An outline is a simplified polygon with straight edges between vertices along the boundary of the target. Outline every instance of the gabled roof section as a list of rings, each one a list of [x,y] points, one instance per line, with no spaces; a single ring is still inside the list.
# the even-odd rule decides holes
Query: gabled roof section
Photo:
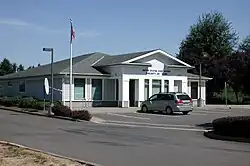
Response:
[[[91,65],[93,64],[97,61],[104,58],[105,57],[109,56],[109,55],[102,53],[100,53],[96,52],[98,53],[93,53],[92,55],[87,57],[83,60],[73,65],[72,72],[75,74],[80,74],[97,75],[105,75],[109,73],[105,73],[105,72],[95,68]],[[69,65],[67,68],[60,72],[60,74],[69,74],[70,70]]]
[[[50,75],[51,73],[51,64],[45,64],[47,65],[42,65],[38,67],[33,68],[18,72],[2,76],[0,76],[0,80],[12,79],[21,78],[31,77],[38,76]],[[56,76],[56,74],[61,74],[61,72],[66,70],[69,66],[69,59],[65,59],[60,61],[54,62],[53,67],[53,72]],[[90,54],[86,54],[75,57],[73,57],[72,62],[73,68],[75,68],[75,65],[81,62],[90,57],[94,54],[97,54],[95,53],[88,53]]]
[[[155,51],[156,50],[148,50],[150,51],[145,51],[130,53],[123,54],[117,55],[107,56],[102,59],[98,62],[94,64],[94,66],[99,67],[105,66],[109,66],[114,65],[121,64],[131,59],[135,59],[134,58],[142,56],[151,52]]]
[[[158,50],[151,51],[142,55],[132,58],[122,63],[130,63],[137,60],[150,56],[157,53],[160,53],[171,59],[180,63],[181,64],[182,64],[187,67],[192,67],[192,66],[184,62],[173,56],[162,50],[158,49]]]

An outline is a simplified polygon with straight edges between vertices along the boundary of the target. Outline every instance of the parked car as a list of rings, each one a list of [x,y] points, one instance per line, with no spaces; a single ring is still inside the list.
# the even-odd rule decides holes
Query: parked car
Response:
[[[191,98],[188,94],[184,93],[177,93],[174,92],[170,93],[160,93],[152,95],[149,99],[141,103],[141,110],[142,112],[159,111],[165,114],[172,114],[175,112],[182,112],[183,114],[187,114],[192,111],[193,111],[193,102]]]

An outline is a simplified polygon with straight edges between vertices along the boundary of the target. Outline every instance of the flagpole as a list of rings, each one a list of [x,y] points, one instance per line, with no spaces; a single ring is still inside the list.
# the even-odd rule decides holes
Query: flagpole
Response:
[[[72,110],[72,35],[71,33],[70,40],[70,80],[69,95],[69,102],[70,100],[69,105],[70,109]],[[72,20],[70,19],[71,29],[72,27]],[[71,32],[72,34],[72,29]]]

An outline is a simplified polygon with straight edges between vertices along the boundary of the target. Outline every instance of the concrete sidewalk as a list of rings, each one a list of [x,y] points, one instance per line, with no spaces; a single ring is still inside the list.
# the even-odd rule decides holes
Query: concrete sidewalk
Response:
[[[114,107],[90,107],[85,110],[88,110],[91,114],[95,115],[94,114],[111,113],[133,113],[140,109],[139,107],[124,108]]]

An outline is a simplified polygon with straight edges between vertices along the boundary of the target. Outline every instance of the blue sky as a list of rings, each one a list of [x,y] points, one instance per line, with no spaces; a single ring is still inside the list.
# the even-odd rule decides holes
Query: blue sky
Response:
[[[69,57],[69,33],[70,29],[69,19],[72,18],[76,32],[76,38],[73,43],[73,56],[96,51],[106,53],[115,54],[146,50],[160,48],[174,55],[178,50],[180,43],[186,36],[191,25],[196,23],[197,19],[200,14],[214,10],[222,12],[227,19],[232,22],[233,27],[239,33],[240,39],[250,34],[250,0],[244,0],[233,1],[223,0],[153,0],[128,0],[124,1],[110,0],[39,0],[2,0],[0,7],[0,61],[5,57],[9,59],[13,62],[24,64],[25,66],[49,63],[50,59],[48,53],[41,51],[43,47],[53,47],[55,50],[55,60],[61,60]]]

